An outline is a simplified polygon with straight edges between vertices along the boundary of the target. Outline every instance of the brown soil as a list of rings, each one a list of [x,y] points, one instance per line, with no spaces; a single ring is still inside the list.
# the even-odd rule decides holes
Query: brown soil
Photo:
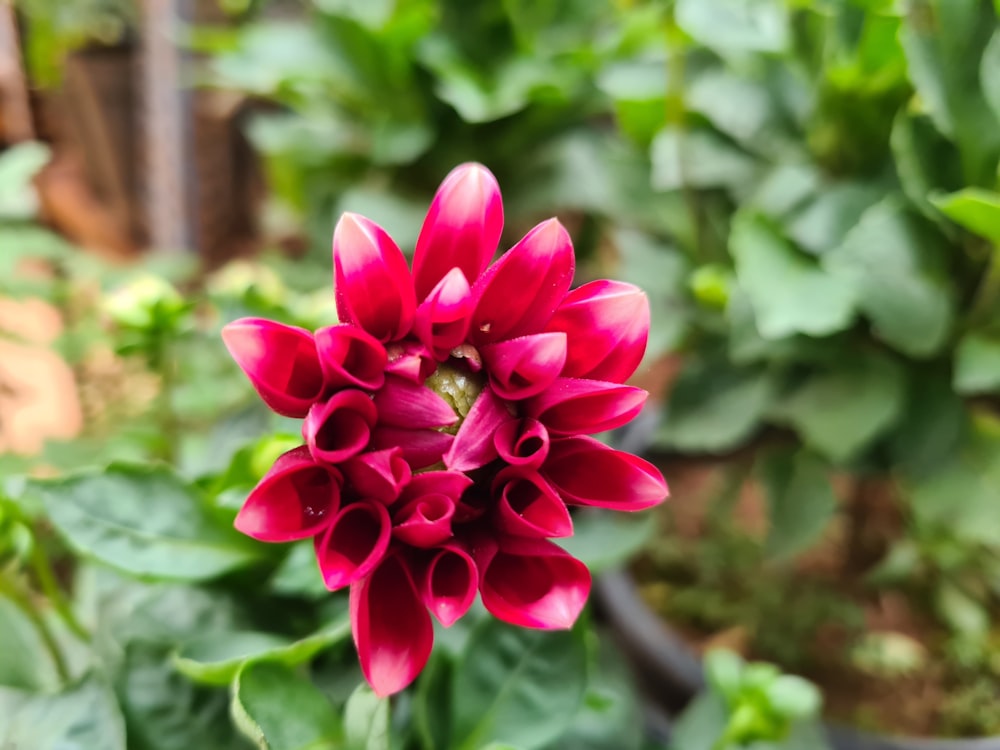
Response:
[[[942,638],[936,626],[911,605],[910,600],[900,592],[877,592],[864,584],[863,577],[901,526],[901,515],[889,483],[834,477],[830,480],[842,507],[821,542],[794,562],[795,587],[808,587],[810,581],[834,588],[854,602],[863,614],[864,632],[904,636],[921,645],[927,654],[924,666],[903,676],[878,676],[860,671],[848,662],[847,653],[856,635],[837,625],[820,628],[810,650],[807,667],[792,668],[819,685],[825,695],[825,713],[830,719],[881,732],[914,736],[941,735],[941,708],[949,694],[949,677],[946,663],[938,647]],[[724,485],[735,459],[721,460],[671,460],[658,462],[671,486],[672,501],[664,507],[660,519],[665,536],[695,544],[705,533],[711,502]],[[699,652],[718,646],[730,648],[749,658],[762,658],[754,649],[753,634],[738,622],[711,633],[671,621],[672,626]],[[763,539],[768,531],[762,489],[751,479],[744,480],[732,512],[739,528],[755,539]],[[635,568],[641,589],[655,609],[672,584],[656,583],[649,560],[639,560]],[[679,589],[691,582],[672,582]],[[862,525],[852,533],[852,525]]]

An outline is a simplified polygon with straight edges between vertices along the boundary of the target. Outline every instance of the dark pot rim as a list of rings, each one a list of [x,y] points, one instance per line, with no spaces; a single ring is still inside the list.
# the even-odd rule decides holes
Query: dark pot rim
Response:
[[[682,637],[648,607],[642,599],[631,575],[621,569],[601,574],[595,582],[595,596],[605,618],[615,631],[621,646],[631,660],[657,703],[666,702],[672,708],[692,698],[706,684],[700,658]],[[968,739],[929,739],[878,735],[835,724],[827,725],[827,735],[834,750],[1000,750],[1000,737]]]

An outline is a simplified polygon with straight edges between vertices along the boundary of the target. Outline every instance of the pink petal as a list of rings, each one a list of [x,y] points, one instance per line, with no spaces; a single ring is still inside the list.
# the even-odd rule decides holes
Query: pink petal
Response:
[[[567,377],[587,378],[622,383],[635,371],[645,352],[650,324],[650,311],[648,297],[634,285],[616,281],[598,280],[584,285],[570,292],[555,313],[545,329],[566,332],[568,351],[563,375]]]
[[[416,547],[427,548],[441,544],[452,536],[451,524],[455,509],[455,501],[442,494],[428,494],[407,504],[395,513],[393,535],[398,539]]]
[[[458,268],[471,283],[478,279],[494,254],[503,228],[503,210],[499,187],[493,175],[482,165],[469,163],[458,166],[447,176],[439,188],[431,205],[417,241],[413,263],[414,284],[419,299],[424,299],[438,283],[454,268]]]
[[[542,331],[566,294],[573,278],[575,264],[570,236],[557,220],[551,219],[538,225],[488,269],[473,289],[476,305],[469,336],[473,344],[481,345]]]
[[[404,501],[416,500],[425,495],[434,494],[440,494],[457,501],[469,486],[473,485],[473,480],[464,473],[457,471],[436,471],[421,472],[415,475],[403,492],[402,497]]]
[[[433,629],[431,619],[417,591],[410,571],[405,561],[398,554],[389,557],[367,578],[352,585],[350,596],[350,609],[353,634],[364,676],[377,695],[384,697],[402,690],[413,681],[423,668],[430,655],[433,643]]]
[[[251,492],[235,520],[235,527],[248,536],[265,542],[285,542],[314,536],[325,527],[339,510],[342,477],[335,468],[314,462],[306,446],[301,446],[285,453],[277,459],[272,467]]]
[[[566,537],[573,534],[573,524],[565,503],[553,487],[535,472],[517,467],[509,467],[499,473],[494,482],[494,491],[499,490],[499,500],[496,506],[495,526],[510,535],[537,538]]]
[[[391,535],[391,522],[386,508],[382,503],[361,501],[350,504],[341,509],[324,535],[316,538],[316,556],[326,587],[333,591],[359,580],[370,573],[386,555]]]
[[[349,460],[340,467],[352,490],[362,498],[375,500],[387,505],[394,503],[403,488],[411,479],[411,468],[404,458],[402,449],[395,447],[386,450],[365,452]]]
[[[619,427],[632,420],[641,410],[648,395],[644,390],[629,386],[585,379],[559,378],[549,389],[526,403],[525,413],[545,424],[550,433],[563,434],[595,433]]]
[[[501,459],[510,465],[536,469],[541,466],[548,454],[549,448],[549,435],[544,425],[534,419],[527,417],[520,420],[512,420],[502,425],[494,434],[494,443]]]
[[[438,283],[419,307],[416,312],[414,331],[420,340],[441,360],[446,359],[449,352],[463,342],[468,331],[473,305],[470,287],[460,268],[453,268]]]
[[[500,619],[518,626],[546,629],[569,629],[574,623],[588,598],[591,581],[590,574],[585,565],[554,544],[545,540],[509,537],[476,543],[475,558],[480,574],[480,591],[485,608]]]
[[[378,425],[372,435],[371,448],[377,450],[400,447],[404,458],[414,470],[423,468],[438,463],[453,444],[454,439],[452,435],[429,429],[420,429],[414,430]]]
[[[313,336],[306,330],[263,319],[244,318],[226,325],[222,331],[222,338],[232,357],[244,372],[264,402],[274,411],[284,416],[299,418],[304,417],[312,405],[320,398],[323,388],[323,376]]]
[[[336,226],[333,239],[333,253],[337,310],[341,320],[358,325],[380,341],[396,340],[408,333],[412,326],[416,304],[411,277],[404,257],[398,247],[385,231],[375,223],[357,214],[345,213]]]
[[[444,463],[450,469],[457,471],[468,471],[485,465],[497,457],[497,450],[494,444],[493,436],[496,430],[505,422],[511,419],[511,414],[505,403],[494,394],[488,385],[479,395],[462,424],[449,451],[444,455]]]
[[[555,382],[563,368],[566,357],[566,336],[562,332],[534,334],[483,346],[480,351],[489,373],[494,391],[504,399],[515,400],[523,399],[539,394]]]
[[[359,387],[368,390],[375,390],[382,386],[387,359],[386,351],[380,342],[362,329],[351,325],[339,325],[319,329],[314,336],[327,388]]]
[[[374,404],[378,412],[378,423],[382,425],[415,429],[429,427],[441,427],[451,425],[458,421],[458,417],[446,401],[439,395],[426,386],[419,385],[401,377],[390,375],[385,378],[385,384],[374,396]]]
[[[421,591],[425,604],[444,627],[449,627],[466,613],[474,601],[478,583],[476,566],[471,556],[456,543],[441,548],[428,564],[422,579]]]
[[[355,455],[364,449],[368,443],[372,428],[376,420],[376,407],[370,398],[362,391],[352,389],[338,392],[325,402],[318,403],[310,410],[303,423],[303,435],[314,458],[331,463],[338,463]]]
[[[629,453],[614,450],[589,437],[572,437],[554,441],[542,472],[567,502],[626,511],[641,510],[658,504],[668,497],[668,488],[659,470],[650,463]]]
[[[432,355],[423,345],[415,342],[404,342],[400,343],[394,343],[387,347],[388,363],[385,371],[416,383],[421,384],[436,370],[437,364]]]

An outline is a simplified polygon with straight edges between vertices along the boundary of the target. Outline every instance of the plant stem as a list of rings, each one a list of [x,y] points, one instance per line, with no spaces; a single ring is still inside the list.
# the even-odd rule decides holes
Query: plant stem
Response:
[[[160,390],[157,402],[157,416],[163,440],[159,457],[171,464],[175,463],[177,446],[179,435],[179,426],[173,408],[173,394],[176,383],[171,351],[167,334],[163,332],[156,332],[149,348],[148,362],[151,369],[159,374],[161,379]]]
[[[80,623],[73,612],[69,602],[66,598],[59,585],[50,562],[36,534],[31,553],[31,564],[43,593],[70,630],[78,637],[85,641],[90,641],[90,635],[86,628]]]
[[[972,326],[988,317],[989,313],[996,307],[997,301],[1000,296],[1000,249],[991,247],[990,256],[985,275],[975,293],[967,321],[968,327]]]
[[[68,681],[70,676],[66,661],[50,628],[41,615],[34,607],[28,592],[8,575],[6,571],[0,571],[0,593],[10,599],[24,614],[36,628],[46,649],[50,654],[59,676],[62,681]]]

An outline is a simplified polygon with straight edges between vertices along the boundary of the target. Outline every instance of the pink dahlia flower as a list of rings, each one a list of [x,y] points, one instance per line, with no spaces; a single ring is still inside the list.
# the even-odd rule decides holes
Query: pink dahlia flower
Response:
[[[265,403],[279,414],[303,419],[303,445],[281,456],[248,497],[236,520],[237,529],[261,541],[276,542],[313,538],[320,573],[330,591],[349,586],[352,631],[365,677],[380,696],[407,687],[427,662],[433,642],[432,615],[448,627],[467,611],[478,592],[485,607],[499,619],[529,628],[570,628],[584,605],[591,585],[587,567],[549,539],[572,536],[574,523],[568,506],[594,506],[630,511],[651,507],[667,497],[667,485],[654,465],[586,436],[624,425],[639,413],[648,394],[625,384],[644,354],[649,325],[648,299],[638,288],[616,281],[595,281],[571,291],[575,259],[568,232],[554,219],[541,223],[491,265],[504,222],[500,191],[493,175],[483,166],[468,163],[455,169],[439,188],[418,238],[411,270],[399,248],[382,228],[364,217],[345,213],[334,230],[333,255],[336,300],[341,324],[313,332],[266,320],[241,319],[224,328],[224,342]]]

